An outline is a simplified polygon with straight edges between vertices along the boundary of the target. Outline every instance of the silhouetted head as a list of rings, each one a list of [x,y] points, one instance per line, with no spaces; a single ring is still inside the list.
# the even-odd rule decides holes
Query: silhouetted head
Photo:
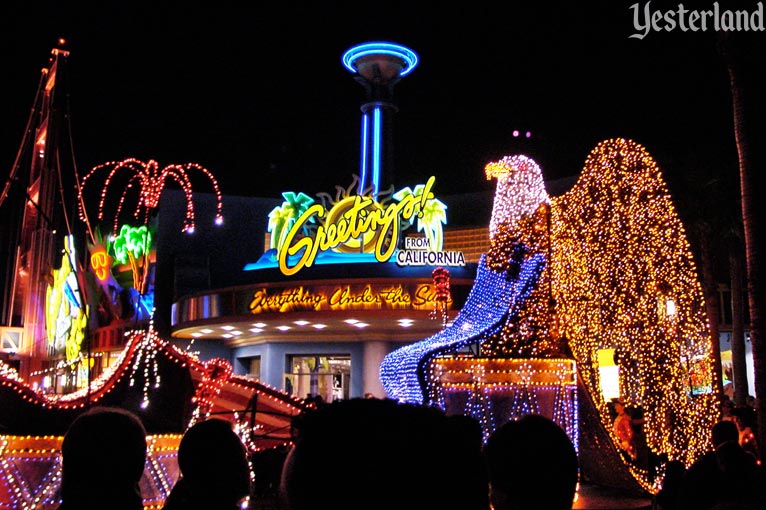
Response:
[[[671,488],[675,489],[681,481],[686,472],[686,466],[681,460],[670,460],[665,467],[665,473],[663,479],[663,488]]]
[[[490,435],[484,448],[490,483],[490,498],[495,510],[570,510],[572,505],[578,480],[578,463],[576,451],[569,437],[556,423],[541,415],[526,415],[518,420],[505,422]]]
[[[735,423],[740,431],[748,427],[753,427],[757,421],[754,408],[747,406],[734,406],[731,412]]]
[[[465,510],[487,508],[487,487],[481,460],[481,429],[466,419],[454,420],[439,409],[411,404],[399,403],[393,400],[356,398],[331,403],[317,409],[306,411],[293,420],[294,444],[284,464],[281,485],[282,494],[288,510],[307,510],[326,506],[334,510],[423,509],[427,508]]]
[[[62,499],[67,508],[143,508],[138,484],[144,471],[147,448],[145,428],[138,417],[124,409],[105,407],[94,407],[76,418],[69,427],[62,444]]]
[[[250,483],[250,473],[246,450],[241,440],[233,430],[231,422],[219,419],[209,419],[195,424],[186,431],[179,445],[178,462],[182,477],[190,496],[198,502],[205,501],[218,501],[223,509],[249,495]]]
[[[718,448],[724,443],[731,441],[738,442],[739,438],[739,431],[736,424],[734,422],[727,420],[716,422],[712,429],[712,439],[714,447]]]

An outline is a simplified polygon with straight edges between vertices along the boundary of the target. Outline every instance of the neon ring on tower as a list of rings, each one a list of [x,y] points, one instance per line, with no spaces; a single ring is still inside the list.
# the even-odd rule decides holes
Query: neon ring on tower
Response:
[[[342,61],[344,66],[353,73],[357,73],[355,63],[359,58],[370,55],[379,55],[381,54],[390,55],[401,59],[404,64],[399,76],[405,76],[411,72],[418,64],[418,57],[416,53],[410,49],[401,45],[387,42],[369,42],[352,47],[343,54]]]

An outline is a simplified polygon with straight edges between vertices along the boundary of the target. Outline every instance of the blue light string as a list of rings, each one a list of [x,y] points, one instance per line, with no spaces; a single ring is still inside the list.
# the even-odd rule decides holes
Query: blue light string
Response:
[[[367,153],[368,149],[367,145],[368,141],[368,117],[367,113],[363,113],[362,117],[361,156],[360,181],[358,194],[363,195],[365,190],[367,177]]]
[[[545,256],[539,252],[525,260],[517,277],[512,279],[506,271],[498,272],[489,268],[486,263],[486,254],[482,254],[478,266],[475,282],[464,305],[451,325],[426,339],[403,347],[393,351],[384,357],[380,367],[380,379],[389,397],[406,403],[424,404],[424,394],[427,390],[424,372],[429,360],[438,355],[457,351],[478,339],[485,338],[492,330],[502,326],[504,319],[517,313],[540,277],[545,264]]]

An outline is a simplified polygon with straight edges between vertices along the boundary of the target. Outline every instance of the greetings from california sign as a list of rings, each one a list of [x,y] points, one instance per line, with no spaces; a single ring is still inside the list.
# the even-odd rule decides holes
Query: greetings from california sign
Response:
[[[285,201],[269,213],[269,231],[271,235],[271,248],[276,250],[278,266],[283,274],[291,275],[313,265],[319,255],[329,252],[340,254],[373,254],[376,262],[388,262],[393,256],[399,265],[450,265],[461,266],[465,264],[462,252],[442,252],[443,238],[442,225],[446,224],[446,205],[436,198],[432,190],[435,180],[432,175],[425,184],[418,185],[413,189],[407,187],[395,192],[373,196],[369,194],[353,194],[343,189],[333,198],[326,194],[319,194],[319,202],[302,193],[286,192],[282,194]],[[405,250],[399,250],[401,233],[414,225],[423,233],[423,241],[406,243]]]

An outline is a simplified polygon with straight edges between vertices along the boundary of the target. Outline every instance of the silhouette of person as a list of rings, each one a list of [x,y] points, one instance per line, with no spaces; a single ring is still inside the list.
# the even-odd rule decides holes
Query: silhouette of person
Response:
[[[756,416],[753,408],[746,406],[736,406],[731,412],[732,418],[738,429],[739,437],[739,442],[743,449],[753,455],[760,465],[760,451],[753,428],[756,423]]]
[[[240,508],[239,504],[250,492],[250,472],[246,450],[241,440],[234,431],[230,422],[222,419],[213,418],[196,423],[186,431],[179,445],[178,460],[181,475],[164,503],[163,510],[219,509],[223,510]]]
[[[721,420],[712,427],[712,439],[715,450],[705,454],[691,465],[683,478],[679,491],[678,509],[684,510],[727,509],[745,510],[766,508],[766,495],[762,488],[765,482],[763,469],[757,465],[755,457],[743,449],[739,443],[739,433],[733,421]]]
[[[62,448],[62,466],[61,503],[57,510],[85,510],[109,508],[119,510],[144,510],[139,484],[144,471],[147,451],[146,430],[138,417],[126,410],[112,407],[94,407],[77,417],[71,424],[63,439]]]
[[[732,413],[735,407],[734,403],[729,397],[724,396],[724,398],[721,404],[721,420],[728,420],[733,421],[734,417]]]
[[[395,509],[484,510],[488,508],[487,486],[481,455],[481,428],[466,417],[455,419],[437,408],[401,403],[388,399],[353,398],[334,402],[305,411],[292,420],[294,445],[289,452],[283,467],[281,483],[282,502],[288,510],[331,508],[335,510],[388,510]]]
[[[472,417],[464,415],[452,415],[447,418],[448,432],[451,438],[448,444],[453,461],[463,467],[457,473],[455,483],[470,489],[466,494],[465,502],[459,499],[460,508],[475,509],[481,509],[485,510],[489,508],[488,485],[489,481],[482,453],[483,443],[483,432],[482,427],[478,420]]]
[[[637,460],[637,452],[635,442],[635,432],[633,427],[632,418],[625,406],[624,402],[617,400],[614,403],[614,408],[617,413],[613,423],[613,430],[618,439],[620,448],[631,461]]]
[[[278,504],[280,479],[283,464],[289,450],[289,446],[285,445],[281,445],[276,447],[263,449],[253,452],[250,459],[254,475],[252,493],[253,499],[263,505],[268,501]]]
[[[484,451],[489,477],[489,495],[492,506],[495,510],[571,510],[577,486],[579,468],[576,450],[571,440],[562,428],[550,419],[540,415],[530,414],[515,420],[505,422],[491,433],[484,447]]]
[[[655,497],[655,502],[656,510],[676,510],[678,507],[678,496],[681,484],[686,472],[686,466],[679,460],[671,460],[665,464],[665,472],[662,483],[662,487]]]

